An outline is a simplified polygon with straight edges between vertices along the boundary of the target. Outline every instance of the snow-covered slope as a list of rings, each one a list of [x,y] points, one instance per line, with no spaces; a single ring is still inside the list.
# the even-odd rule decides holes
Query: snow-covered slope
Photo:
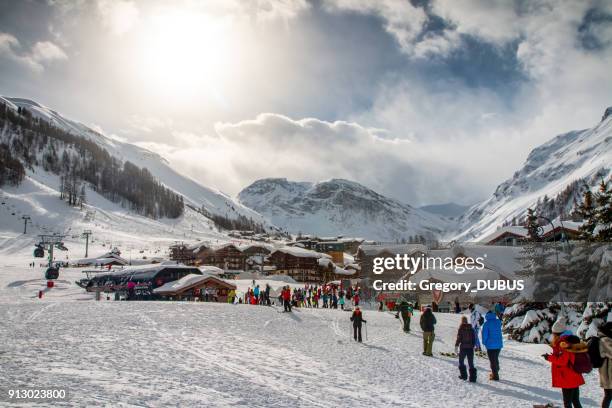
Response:
[[[59,113],[34,101],[22,98],[0,97],[0,101],[15,109],[19,107],[25,108],[34,115],[76,135],[87,138],[105,149],[113,156],[123,161],[129,161],[138,166],[147,168],[160,182],[183,196],[186,203],[198,208],[203,208],[210,213],[234,219],[240,214],[259,222],[265,222],[262,216],[237,202],[230,197],[221,192],[201,185],[195,181],[177,172],[169,166],[168,162],[157,154],[143,148],[108,137],[78,122],[66,118]]]
[[[449,227],[448,222],[435,215],[417,209],[393,199],[381,195],[358,183],[341,179],[335,179],[314,183],[289,181],[283,178],[271,178],[256,181],[239,193],[239,200],[245,205],[270,218],[272,223],[294,233],[300,232],[331,236],[341,234],[347,236],[354,236],[385,241],[393,241],[417,234],[436,236]]]
[[[476,240],[495,231],[503,222],[518,218],[525,213],[526,209],[533,206],[546,195],[551,199],[574,181],[581,179],[590,180],[594,183],[610,176],[612,165],[612,107],[606,110],[600,123],[590,129],[574,131],[559,135],[548,142],[536,148],[531,152],[522,168],[514,174],[512,178],[499,185],[493,195],[485,201],[470,208],[459,220],[459,231],[455,237],[462,240]]]

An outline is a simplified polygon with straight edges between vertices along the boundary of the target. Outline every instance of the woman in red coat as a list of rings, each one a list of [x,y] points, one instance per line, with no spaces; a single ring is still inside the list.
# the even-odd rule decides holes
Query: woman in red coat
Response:
[[[545,354],[544,358],[551,363],[552,379],[552,385],[553,387],[562,389],[563,399],[565,408],[582,408],[579,398],[579,387],[585,383],[582,374],[578,373],[572,368],[575,361],[575,354],[578,348],[582,347],[579,337],[571,335],[565,335],[560,337],[555,336],[551,344],[553,350],[552,354]]]

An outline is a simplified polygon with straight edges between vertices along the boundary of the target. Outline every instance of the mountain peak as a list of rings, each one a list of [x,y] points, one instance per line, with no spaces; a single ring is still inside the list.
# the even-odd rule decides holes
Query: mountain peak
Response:
[[[603,121],[612,115],[612,106],[611,106],[606,109],[602,118],[602,122]]]
[[[294,233],[301,232],[328,236],[341,234],[347,236],[356,236],[385,241],[407,239],[412,235],[437,236],[448,227],[448,222],[440,217],[417,209],[382,195],[357,182],[336,178],[315,183],[295,182],[284,179],[264,179],[256,181],[241,191],[238,196],[241,203],[268,217],[276,225]]]

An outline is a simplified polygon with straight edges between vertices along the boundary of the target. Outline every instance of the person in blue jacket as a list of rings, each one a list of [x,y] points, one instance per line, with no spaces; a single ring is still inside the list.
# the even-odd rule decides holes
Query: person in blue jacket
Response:
[[[485,321],[482,327],[481,336],[482,334],[482,344],[485,346],[490,363],[491,371],[492,371],[489,377],[490,380],[499,381],[499,355],[503,345],[502,326],[501,322],[497,317],[495,312],[489,311],[485,316]]]

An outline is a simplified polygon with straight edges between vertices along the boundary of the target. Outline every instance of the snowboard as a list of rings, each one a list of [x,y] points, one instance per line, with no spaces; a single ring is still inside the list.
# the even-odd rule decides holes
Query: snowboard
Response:
[[[549,403],[545,404],[535,404],[534,403],[533,408],[558,408],[552,403]]]

